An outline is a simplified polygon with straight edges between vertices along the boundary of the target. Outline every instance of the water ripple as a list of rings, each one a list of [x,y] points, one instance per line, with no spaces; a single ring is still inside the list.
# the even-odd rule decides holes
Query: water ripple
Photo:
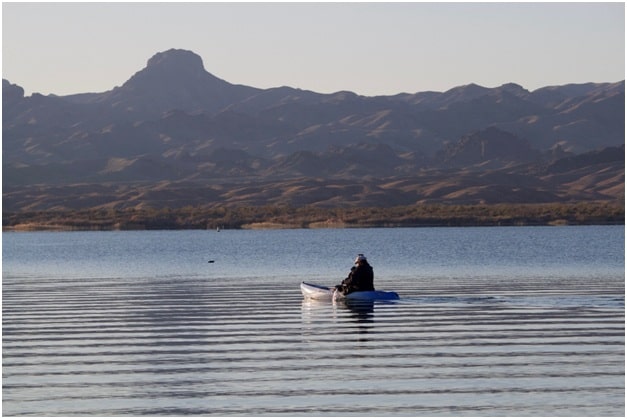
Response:
[[[262,281],[204,280],[198,278],[94,279],[57,279],[10,277],[3,280],[3,414],[8,415],[510,415],[624,415],[624,296],[610,287],[572,287],[560,295],[538,283],[511,287],[512,293],[484,294],[475,285],[469,294],[464,281],[430,282],[426,293],[422,283],[399,286],[400,302],[351,305],[303,300],[296,284],[280,278]]]

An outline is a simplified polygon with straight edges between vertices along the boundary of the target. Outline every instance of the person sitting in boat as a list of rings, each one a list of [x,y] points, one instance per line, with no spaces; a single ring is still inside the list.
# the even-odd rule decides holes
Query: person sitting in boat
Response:
[[[342,281],[341,285],[337,285],[336,289],[345,295],[358,291],[374,291],[375,289],[373,283],[374,276],[372,267],[368,262],[366,257],[362,254],[358,254],[355,260],[355,264],[352,268],[347,278]]]

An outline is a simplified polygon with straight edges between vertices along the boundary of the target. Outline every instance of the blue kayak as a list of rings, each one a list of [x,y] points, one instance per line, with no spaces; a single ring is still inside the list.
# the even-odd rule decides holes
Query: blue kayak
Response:
[[[353,292],[347,295],[344,295],[334,290],[336,289],[314,284],[303,282],[301,284],[301,291],[304,297],[317,300],[360,300],[364,301],[385,300],[396,300],[400,298],[396,292],[384,291],[363,291]]]

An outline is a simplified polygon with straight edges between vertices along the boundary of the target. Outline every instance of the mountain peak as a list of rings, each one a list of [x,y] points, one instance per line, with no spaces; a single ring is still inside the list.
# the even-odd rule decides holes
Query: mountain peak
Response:
[[[529,94],[530,92],[524,88],[520,85],[515,83],[507,83],[502,85],[498,88],[495,90],[502,92],[506,92],[516,96],[524,96]]]
[[[150,91],[166,99],[170,97],[179,97],[183,94],[205,89],[211,85],[213,89],[218,84],[226,83],[205,71],[201,57],[190,51],[179,49],[171,49],[154,55],[147,61],[146,67],[135,74],[124,84],[123,88],[145,92]]]
[[[24,89],[18,85],[12,84],[6,79],[2,79],[2,99],[4,104],[9,102],[14,103],[20,101],[24,96]]]
[[[147,69],[169,69],[177,72],[178,73],[184,72],[186,73],[190,72],[198,74],[198,72],[205,72],[203,62],[201,57],[191,51],[180,49],[170,49],[156,54],[147,61]]]
[[[211,74],[204,69],[202,58],[194,52],[181,49],[171,49],[154,54],[147,62],[146,67],[136,73],[119,88],[114,89],[106,100],[118,107],[124,105],[124,109],[131,109],[144,115],[158,115],[176,109],[190,113],[205,112],[213,113],[218,112],[227,106],[256,94],[258,90],[250,87],[233,85]]]

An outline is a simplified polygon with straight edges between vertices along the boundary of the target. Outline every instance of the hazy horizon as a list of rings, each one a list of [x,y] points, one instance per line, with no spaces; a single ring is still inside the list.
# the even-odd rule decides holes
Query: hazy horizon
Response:
[[[325,93],[347,90],[366,96],[445,90],[472,83],[492,88],[512,81],[531,91],[546,86],[590,82],[616,82],[625,79],[625,3],[235,3],[2,3],[3,39],[2,72],[5,79],[24,88],[27,95],[35,93],[62,95],[106,91],[120,85],[145,66],[148,59],[157,53],[173,48],[186,49],[200,55],[207,71],[231,83],[263,88],[286,86]]]

